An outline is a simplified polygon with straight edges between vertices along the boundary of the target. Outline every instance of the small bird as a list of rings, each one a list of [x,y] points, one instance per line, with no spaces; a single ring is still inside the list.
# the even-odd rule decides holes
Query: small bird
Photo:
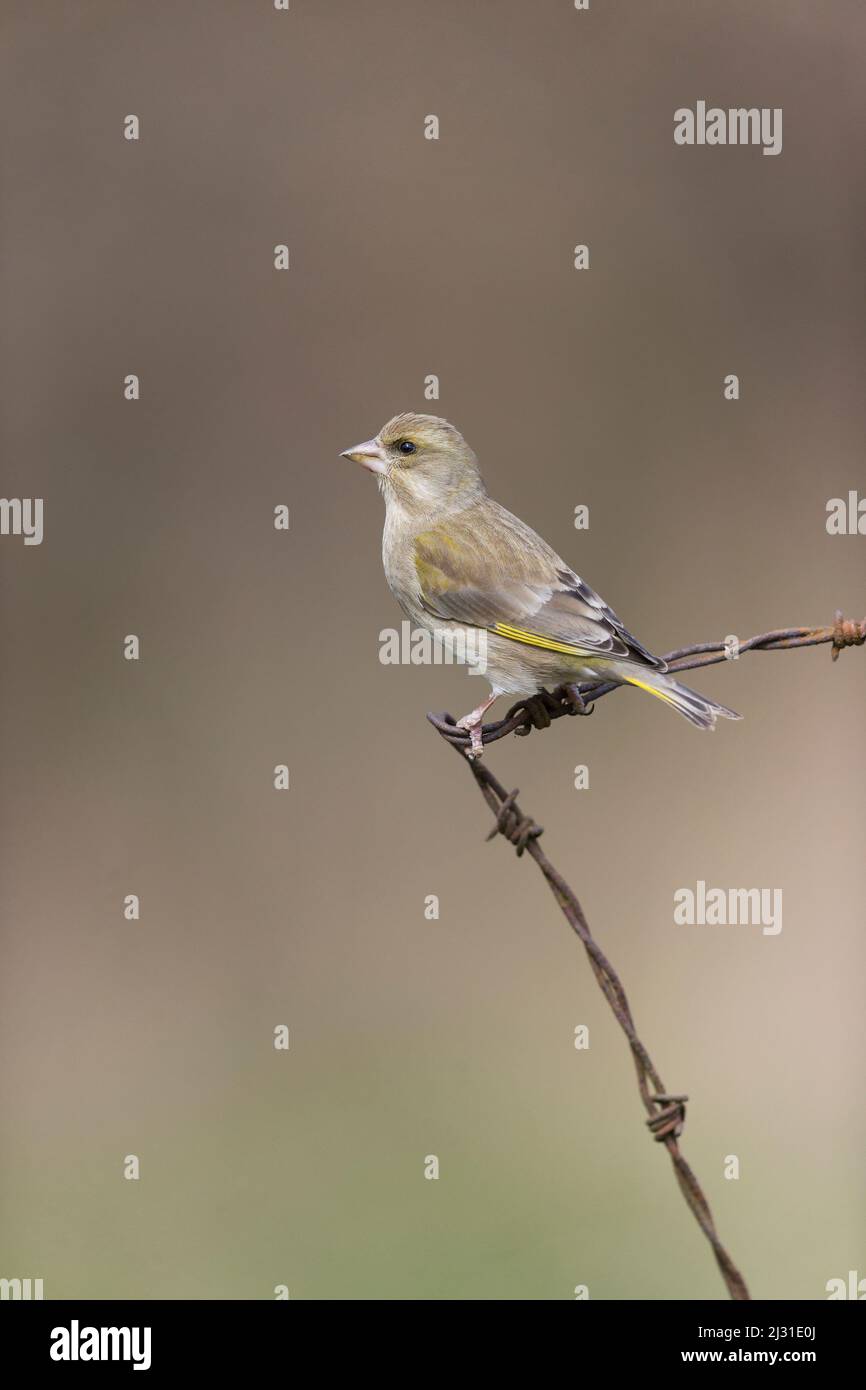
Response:
[[[698,728],[713,729],[718,716],[737,720],[742,716],[666,676],[666,663],[655,657],[628,631],[612,609],[539,535],[489,496],[474,453],[458,430],[443,418],[410,412],[394,416],[375,437],[341,454],[375,473],[386,505],[382,560],[389,588],[412,623],[484,656],[481,668],[491,684],[491,696],[457,722],[470,735],[468,757],[481,756],[483,715],[500,695],[534,696],[550,687],[564,687],[577,708],[582,706],[578,683],[611,681],[634,686],[668,703]]]

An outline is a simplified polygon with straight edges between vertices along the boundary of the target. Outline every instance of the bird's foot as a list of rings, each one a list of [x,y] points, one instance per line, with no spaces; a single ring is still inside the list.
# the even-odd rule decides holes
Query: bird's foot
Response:
[[[467,756],[471,761],[480,758],[483,752],[482,726],[480,718],[477,722],[470,722],[472,716],[467,716],[457,721],[457,728],[469,733],[470,737],[470,745],[464,750]]]
[[[470,737],[470,745],[465,749],[466,755],[470,760],[478,759],[482,756],[483,748],[483,717],[487,710],[497,697],[494,693],[488,700],[471,712],[457,721],[456,728],[469,733]]]
[[[577,683],[567,683],[557,688],[556,693],[567,707],[567,712],[571,715],[589,716],[593,713],[594,705],[586,703]]]

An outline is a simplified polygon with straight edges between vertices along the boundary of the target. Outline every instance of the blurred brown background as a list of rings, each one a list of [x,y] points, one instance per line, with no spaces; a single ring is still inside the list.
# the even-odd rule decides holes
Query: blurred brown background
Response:
[[[653,649],[866,611],[866,539],[825,534],[826,499],[864,485],[864,9],[853,0],[702,3],[439,2],[293,3],[287,15],[263,1],[59,3],[4,5],[2,278],[3,495],[45,498],[44,545],[2,538],[2,1194],[2,1277],[44,1277],[46,1297],[268,1298],[284,1282],[294,1298],[567,1299],[584,1282],[593,1298],[723,1298],[713,1259],[643,1125],[629,1052],[565,923],[529,862],[482,840],[489,819],[468,775],[423,720],[427,708],[466,712],[477,690],[462,671],[381,666],[377,635],[401,619],[380,572],[381,503],[372,480],[337,456],[400,409],[424,409],[424,376],[440,375],[440,412],[466,432],[494,495],[541,530]],[[822,1298],[827,1279],[866,1272],[863,1183],[863,711],[866,653],[759,653],[694,679],[745,717],[708,738],[634,691],[606,699],[593,719],[496,746],[490,764],[546,828],[545,848],[577,889],[599,941],[622,972],[639,1027],[670,1089],[692,1096],[684,1144],[755,1297]],[[697,102],[784,108],[784,152],[674,146],[673,111]],[[784,929],[673,927],[672,892],[695,883],[784,890]],[[123,896],[141,894],[141,922],[123,920]],[[121,659],[126,633],[141,636],[140,663]],[[289,763],[291,791],[272,790],[272,769]],[[590,271],[571,268],[577,242],[590,244]],[[727,372],[741,376],[740,402],[721,396]],[[292,508],[288,535],[271,526],[279,502]],[[141,401],[122,399],[128,372],[141,376]],[[590,531],[573,531],[575,504],[590,505]],[[121,1177],[127,1153],[141,1158],[139,1183]],[[271,1046],[278,1023],[292,1029],[288,1054]],[[590,1025],[590,1051],[573,1050],[576,1024]],[[575,764],[589,764],[590,790],[573,790]],[[141,119],[139,143],[122,138],[127,113]],[[289,273],[272,268],[279,242],[291,248]],[[723,1180],[727,1154],[741,1159],[740,1181]],[[439,142],[422,138],[429,113],[442,122]],[[439,1182],[422,1177],[428,1153],[441,1161]],[[439,922],[423,917],[430,893],[441,897]]]

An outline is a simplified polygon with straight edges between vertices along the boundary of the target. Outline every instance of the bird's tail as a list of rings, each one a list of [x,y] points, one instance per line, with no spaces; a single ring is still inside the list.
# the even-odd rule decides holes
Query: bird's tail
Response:
[[[718,716],[736,720],[742,718],[740,714],[707,698],[663,673],[650,669],[641,669],[639,677],[621,667],[621,679],[653,695],[671,705],[693,724],[702,729],[714,729]]]

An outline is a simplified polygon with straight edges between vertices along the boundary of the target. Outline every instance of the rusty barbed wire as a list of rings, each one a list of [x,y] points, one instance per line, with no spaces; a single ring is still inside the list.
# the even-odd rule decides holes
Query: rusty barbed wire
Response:
[[[678,1142],[685,1122],[687,1096],[669,1094],[637,1032],[622,982],[593,936],[576,894],[546,856],[538,841],[544,830],[517,805],[518,789],[508,792],[481,761],[464,759],[496,820],[487,840],[500,834],[514,846],[518,857],[528,853],[541,871],[567,921],[583,945],[599,987],[628,1040],[636,1069],[639,1094],[648,1116],[646,1123],[654,1139],[667,1148],[682,1195],[711,1247],[731,1300],[749,1301],[748,1286],[718,1236],[707,1199]],[[581,686],[579,702],[563,688],[514,705],[503,720],[484,726],[483,742],[493,742],[511,732],[521,736],[550,725],[553,720],[568,714],[591,714],[594,702],[618,686],[608,683]],[[832,659],[836,661],[843,647],[866,644],[866,620],[846,620],[838,610],[830,627],[777,629],[738,643],[739,655],[751,650],[777,650],[832,643]],[[690,645],[668,653],[664,658],[673,672],[727,661],[727,643],[723,641]],[[460,753],[470,740],[449,714],[426,716],[446,741]]]

